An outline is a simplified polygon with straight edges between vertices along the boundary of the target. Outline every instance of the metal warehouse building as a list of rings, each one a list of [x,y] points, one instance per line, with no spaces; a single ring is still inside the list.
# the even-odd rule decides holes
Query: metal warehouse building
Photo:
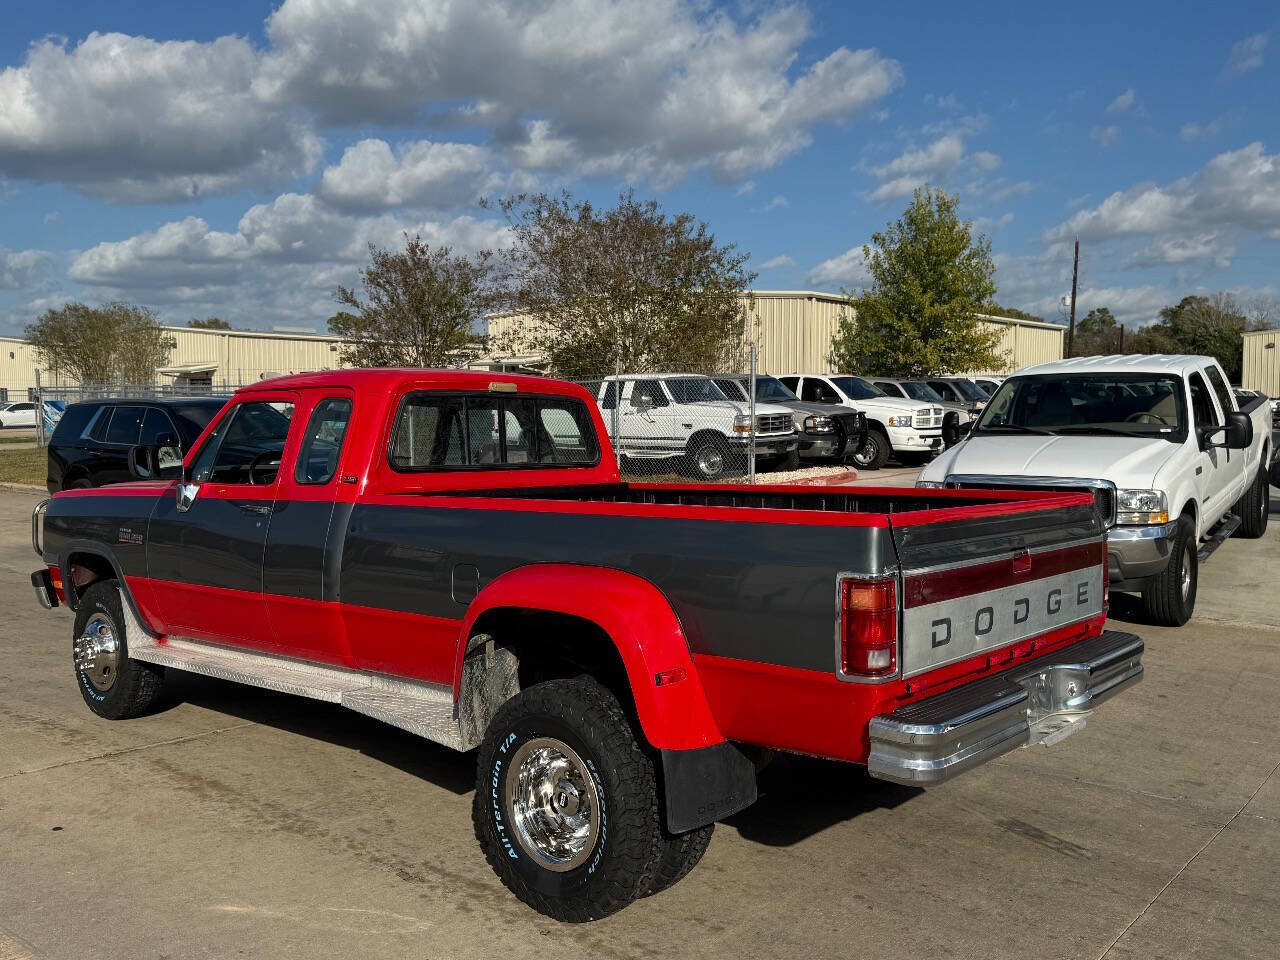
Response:
[[[157,368],[156,385],[180,391],[231,388],[255,382],[265,374],[282,374],[338,368],[340,364],[340,338],[319,335],[231,330],[209,330],[185,327],[165,327],[177,342],[166,365]],[[8,391],[8,399],[24,399],[35,385],[35,371],[40,368],[42,384],[55,387],[75,383],[58,372],[42,365],[30,344],[20,338],[0,337],[0,387]]]
[[[1246,388],[1260,391],[1269,397],[1280,397],[1280,330],[1264,330],[1243,334],[1243,359],[1241,385]]]
[[[749,317],[748,332],[754,331],[759,351],[759,371],[777,374],[793,371],[832,372],[831,345],[841,318],[849,309],[847,299],[839,294],[810,291],[766,291],[753,291],[754,307],[744,298]],[[1034,364],[1062,359],[1064,347],[1065,326],[1005,317],[984,316],[983,324],[1001,332],[999,351],[1007,360],[1000,369],[967,371],[971,373],[1007,373]],[[488,331],[491,338],[516,344],[512,351],[490,355],[482,362],[491,368],[542,370],[546,359],[519,348],[519,327],[529,322],[527,317],[514,314],[498,314],[490,318]]]

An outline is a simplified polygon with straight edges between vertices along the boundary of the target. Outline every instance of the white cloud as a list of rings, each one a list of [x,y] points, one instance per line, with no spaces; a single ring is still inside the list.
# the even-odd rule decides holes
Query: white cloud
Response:
[[[1148,246],[1138,251],[1129,258],[1125,266],[1132,268],[1144,268],[1169,265],[1181,265],[1196,262],[1209,263],[1223,269],[1229,266],[1235,254],[1235,246],[1215,231],[1186,237],[1160,237]]]
[[[306,121],[293,110],[266,105],[251,92],[261,56],[242,38],[226,37],[207,43],[152,40],[119,34],[91,34],[76,47],[50,39],[32,45],[23,64],[0,71],[0,173],[15,179],[64,183],[115,201],[171,201],[194,198],[210,192],[276,184],[315,169],[322,147]]]
[[[1238,74],[1248,72],[1259,68],[1264,64],[1265,52],[1269,44],[1270,37],[1269,33],[1258,33],[1245,38],[1233,45],[1223,70],[1230,74]]]
[[[1002,161],[999,155],[989,151],[979,151],[973,155],[974,162],[980,170],[989,171],[993,170],[999,167]]]
[[[268,18],[265,50],[238,36],[194,43],[96,32],[77,45],[49,39],[31,47],[23,64],[0,71],[0,177],[65,184],[119,202],[172,202],[213,192],[279,186],[314,171],[322,156],[317,130],[385,125],[457,124],[478,132],[473,139],[496,158],[520,170],[644,180],[661,187],[703,168],[723,181],[738,181],[808,146],[816,127],[866,114],[903,79],[901,65],[872,49],[825,48],[808,60],[813,39],[809,11],[799,4],[750,6],[735,14],[695,0],[545,0],[537,4],[506,0],[286,0]],[[381,191],[366,177],[372,163],[386,164],[369,146],[338,165],[327,188],[335,201],[372,209],[403,193],[435,206],[448,189],[437,178],[447,145],[456,159],[466,144],[436,144],[425,159],[408,146],[391,156],[393,180]]]
[[[1115,125],[1108,125],[1106,126],[1096,126],[1091,130],[1090,137],[1100,146],[1104,148],[1110,147],[1120,140],[1121,132],[1119,127]]]
[[[771,258],[763,262],[760,266],[760,270],[767,270],[787,268],[795,266],[795,262],[793,258],[788,255],[783,254]]]
[[[19,289],[31,287],[48,273],[52,258],[48,252],[37,250],[10,251],[0,247],[0,289]]]
[[[991,185],[988,197],[990,203],[999,204],[1015,197],[1026,195],[1032,192],[1034,185],[1031,181],[1026,180],[1010,182],[1003,180],[998,180]]]
[[[972,222],[972,227],[975,232],[992,233],[1003,229],[1013,222],[1015,215],[1009,211],[997,218],[983,217],[975,218]]]
[[[771,212],[778,209],[784,209],[790,206],[790,202],[784,195],[778,194],[773,197],[761,208],[762,212]]]
[[[1077,320],[1087,314],[1089,310],[1104,307],[1110,309],[1120,323],[1131,329],[1157,320],[1160,309],[1175,302],[1183,295],[1167,287],[1148,285],[1136,287],[1090,287],[1077,291]],[[1031,302],[1025,309],[1049,319],[1058,319],[1060,308],[1069,303],[1070,289],[1069,283],[1060,294],[1047,296]]]
[[[392,207],[448,209],[476,199],[488,178],[490,155],[484,147],[462,143],[435,143],[423,140],[405,144],[394,149],[382,139],[365,139],[347,148],[339,163],[324,170],[317,192],[334,207],[353,210],[370,210]]]
[[[807,275],[809,282],[821,286],[859,287],[868,285],[873,281],[864,259],[862,245],[850,248],[840,255],[822,262],[813,268]]]
[[[1096,240],[1125,235],[1202,232],[1207,228],[1224,227],[1261,231],[1276,229],[1280,222],[1280,155],[1267,154],[1259,142],[1237,150],[1218,154],[1198,172],[1164,186],[1148,183],[1113,193],[1095,208],[1083,210],[1046,234],[1048,239],[1064,240],[1074,235]]]
[[[752,20],[686,0],[656,0],[643,4],[614,0],[552,0],[534,5],[513,0],[442,0],[427,7],[417,0],[287,0],[267,21],[270,46],[254,89],[266,102],[306,106],[326,124],[413,123],[432,113],[492,131],[492,146],[520,168],[641,177],[668,184],[694,169],[709,167],[719,178],[735,180],[772,165],[808,144],[813,126],[858,115],[901,82],[901,66],[873,51],[838,47],[803,69],[795,66],[800,46],[811,37],[809,13],[798,5],[763,7]]]
[[[741,196],[748,195],[754,192],[756,185],[755,180],[747,180],[739,184],[735,191],[735,195]]]
[[[1119,113],[1128,111],[1134,104],[1136,100],[1136,93],[1133,88],[1129,88],[1115,98],[1107,108],[1107,113]]]
[[[942,179],[957,166],[965,155],[964,141],[958,134],[947,134],[925,147],[904,152],[887,164],[872,168],[872,173],[882,182],[870,196],[877,201],[910,195],[916,188],[933,179]]]
[[[266,321],[317,324],[333,313],[332,293],[338,284],[355,284],[359,267],[368,262],[368,244],[395,249],[403,243],[403,234],[419,235],[432,246],[448,245],[464,252],[506,244],[508,232],[503,222],[462,216],[440,221],[396,217],[389,214],[358,216],[335,210],[313,195],[285,194],[245,211],[234,231],[215,231],[202,218],[190,217],[120,241],[100,243],[76,256],[67,274],[72,281],[103,289],[105,295],[140,300],[160,307],[180,305],[182,310],[194,310],[199,303],[229,319],[228,314],[245,316],[252,327],[261,328]]]

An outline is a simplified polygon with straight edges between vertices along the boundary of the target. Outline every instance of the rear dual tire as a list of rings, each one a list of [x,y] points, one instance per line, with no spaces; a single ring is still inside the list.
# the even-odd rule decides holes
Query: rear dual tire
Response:
[[[667,834],[661,819],[657,774],[651,753],[641,746],[617,698],[596,680],[587,676],[543,682],[520,692],[497,711],[479,751],[473,817],[476,837],[489,864],[505,886],[535,911],[563,922],[586,922],[614,914],[640,897],[651,895],[679,881],[699,861],[711,838],[712,825],[681,835]]]

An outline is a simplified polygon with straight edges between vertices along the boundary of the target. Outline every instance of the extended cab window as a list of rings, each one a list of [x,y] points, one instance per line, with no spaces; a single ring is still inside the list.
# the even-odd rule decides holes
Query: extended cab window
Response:
[[[275,481],[294,409],[292,403],[280,402],[254,401],[237,404],[207,439],[193,467],[192,482],[268,485]]]
[[[409,395],[401,405],[391,440],[389,458],[392,467],[401,473],[467,467],[524,467],[554,465],[596,465],[600,457],[593,423],[585,405],[575,399],[554,397],[506,397],[422,393]]]
[[[1210,384],[1218,398],[1221,410],[1224,416],[1235,409],[1230,389],[1216,366],[1210,365],[1206,369]]]
[[[344,397],[332,397],[321,400],[314,409],[308,423],[299,451],[295,468],[295,479],[299,484],[317,485],[329,483],[337,472],[339,456],[352,409],[352,401]]]

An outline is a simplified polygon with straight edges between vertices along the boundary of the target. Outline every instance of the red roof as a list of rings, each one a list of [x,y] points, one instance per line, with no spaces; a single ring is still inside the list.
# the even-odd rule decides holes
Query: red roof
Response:
[[[492,383],[512,383],[520,390],[549,394],[575,394],[582,388],[568,382],[543,377],[497,372],[448,369],[402,368],[355,368],[294,374],[266,379],[240,388],[236,393],[246,393],[261,390],[345,387],[355,390],[387,390],[408,382],[426,388],[465,390],[487,390]]]

